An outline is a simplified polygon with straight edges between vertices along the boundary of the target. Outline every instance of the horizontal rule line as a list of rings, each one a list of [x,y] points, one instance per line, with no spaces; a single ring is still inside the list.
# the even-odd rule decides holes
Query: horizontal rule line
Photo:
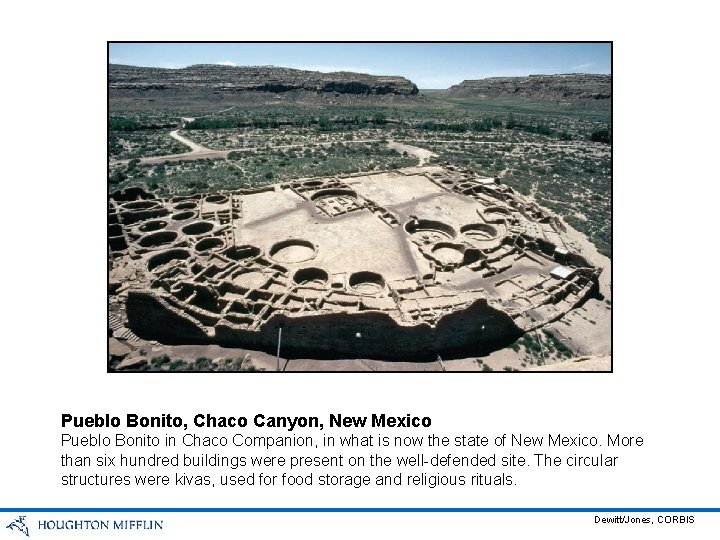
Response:
[[[718,513],[720,508],[714,507],[621,507],[615,508],[609,507],[599,508],[431,508],[367,508],[361,507],[351,508],[237,508],[49,508],[16,507],[18,508],[0,508],[0,512],[20,512],[105,513],[219,513],[600,513],[621,512],[625,513],[654,512]]]

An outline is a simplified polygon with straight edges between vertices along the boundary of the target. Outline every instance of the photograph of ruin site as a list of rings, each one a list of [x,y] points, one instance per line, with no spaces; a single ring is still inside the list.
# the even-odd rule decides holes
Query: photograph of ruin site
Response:
[[[109,371],[385,371],[611,371],[611,277],[612,115],[611,43],[338,44],[108,43],[108,157]]]

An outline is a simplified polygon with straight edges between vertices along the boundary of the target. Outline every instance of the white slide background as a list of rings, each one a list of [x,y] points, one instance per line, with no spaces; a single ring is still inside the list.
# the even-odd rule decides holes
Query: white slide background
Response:
[[[3,347],[0,356],[0,508],[44,507],[719,507],[718,427],[717,275],[718,156],[712,18],[700,10],[635,9],[629,3],[609,2],[582,9],[576,2],[518,3],[509,6],[451,3],[399,5],[376,2],[246,6],[228,2],[154,4],[130,1],[121,5],[31,4],[9,6],[3,38],[2,185],[2,226],[1,305]],[[106,373],[106,40],[310,40],[445,40],[614,40],[614,209],[613,374],[449,374],[113,375]],[[515,487],[491,489],[410,488],[210,489],[64,488],[58,486],[60,413],[170,414],[190,419],[200,411],[220,415],[368,415],[375,412],[431,416],[436,434],[566,433],[642,435],[646,442],[641,450],[619,451],[622,467],[572,474],[570,470],[526,469]],[[697,514],[693,527],[628,528],[594,525],[592,514],[287,514],[183,515],[164,516],[168,527],[161,533],[134,533],[142,537],[184,538],[294,535],[300,538],[413,536],[419,538],[508,533],[558,538],[577,533],[593,538],[614,534],[653,537],[708,537],[718,530],[717,514]],[[64,532],[53,536],[93,538],[92,532]],[[0,538],[17,536],[1,528]],[[0,513],[8,523],[15,514]]]

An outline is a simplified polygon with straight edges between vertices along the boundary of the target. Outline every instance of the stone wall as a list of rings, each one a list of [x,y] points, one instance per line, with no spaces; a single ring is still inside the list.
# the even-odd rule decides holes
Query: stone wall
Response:
[[[204,332],[198,322],[159,299],[151,292],[131,291],[128,297],[127,305],[130,328],[139,336],[171,343],[215,343],[226,346],[251,348],[276,353],[279,327],[283,326],[282,345],[282,356],[302,356],[334,358],[421,359],[434,360],[436,356],[471,347],[478,350],[521,333],[508,315],[489,306],[485,300],[477,300],[463,310],[452,312],[440,319],[434,328],[427,324],[402,325],[386,313],[373,311],[354,313],[330,313],[295,317],[279,314],[272,317],[257,331],[234,328],[222,322]]]

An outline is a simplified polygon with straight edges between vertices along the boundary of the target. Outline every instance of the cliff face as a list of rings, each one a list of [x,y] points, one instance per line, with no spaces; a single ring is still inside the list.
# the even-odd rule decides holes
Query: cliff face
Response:
[[[418,94],[417,86],[403,77],[381,76],[345,72],[325,73],[269,66],[257,67],[237,67],[217,65],[197,65],[179,69],[150,68],[109,64],[109,88],[112,96],[120,97],[149,93],[160,95],[165,94],[175,96],[180,94],[201,96],[209,94],[235,94],[249,92],[267,92],[278,94],[294,91],[383,96],[387,95],[414,96]]]
[[[612,96],[612,86],[611,75],[577,74],[566,74],[562,75],[532,75],[525,77],[496,77],[477,80],[466,80],[449,88],[445,93],[450,97],[464,98],[466,97],[483,98],[518,99],[545,101],[576,101],[609,100]]]

